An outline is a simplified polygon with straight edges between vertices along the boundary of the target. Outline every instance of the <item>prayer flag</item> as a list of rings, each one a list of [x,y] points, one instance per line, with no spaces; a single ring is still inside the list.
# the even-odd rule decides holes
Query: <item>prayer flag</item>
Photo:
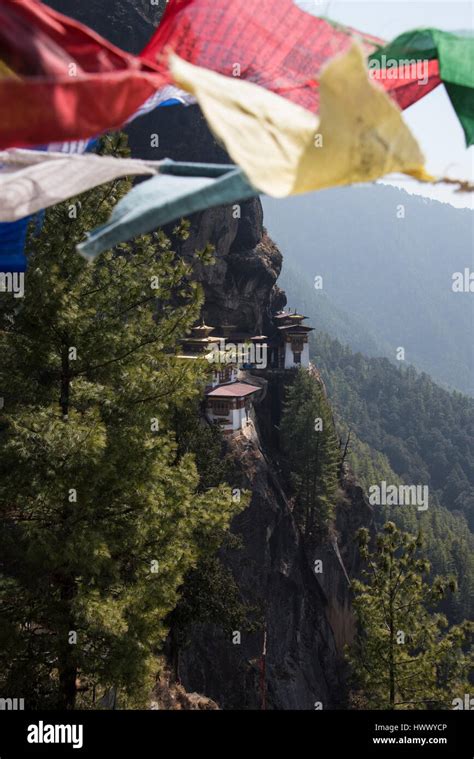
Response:
[[[94,137],[107,130],[119,129],[156,91],[168,83],[154,65],[120,50],[83,25],[51,9],[37,0],[4,0],[0,5],[0,59],[16,76],[0,76],[0,148],[20,146],[34,146],[56,142],[79,140]]]
[[[367,56],[385,45],[384,40],[311,13],[298,7],[293,0],[259,0],[257,4],[244,0],[170,0],[157,30],[141,54],[142,58],[158,65],[164,77],[169,77],[167,54],[170,50],[188,62],[226,76],[251,82],[279,95],[315,113],[319,112],[319,80],[323,67],[335,56],[347,52],[355,40]],[[428,68],[428,80],[420,85],[417,71],[407,68],[403,70],[403,76],[386,76],[383,70],[373,70],[372,75],[403,109],[425,95],[440,83],[437,61],[433,61]]]
[[[157,173],[160,162],[149,162],[136,159],[126,159],[107,156],[56,153],[21,149],[11,149],[6,151],[0,151],[0,221],[7,222],[16,220],[61,202],[95,187],[121,177]]]
[[[253,197],[259,193],[249,184],[239,168],[231,165],[194,164],[165,161],[160,167],[160,175],[141,183],[132,189],[115,207],[107,224],[92,231],[85,241],[78,246],[78,251],[87,257],[93,257],[123,241],[128,241],[139,235],[150,232],[167,223],[214,206],[229,204]]]
[[[420,178],[428,178],[423,169],[424,159],[417,142],[404,122],[398,108],[382,90],[368,79],[363,54],[355,44],[347,53],[332,60],[320,76],[321,107],[319,117],[309,111],[250,82],[233,79],[193,65],[172,55],[171,70],[176,81],[196,97],[209,125],[224,144],[230,156],[243,170],[251,183],[260,190],[276,198],[329,187],[373,180],[391,172],[401,171]]]

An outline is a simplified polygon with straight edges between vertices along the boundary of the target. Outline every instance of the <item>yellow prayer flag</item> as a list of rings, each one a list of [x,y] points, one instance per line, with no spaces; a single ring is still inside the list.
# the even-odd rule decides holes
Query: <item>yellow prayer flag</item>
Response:
[[[230,156],[243,170],[253,186],[271,196],[281,197],[330,187],[374,180],[392,172],[403,172],[424,180],[432,179],[423,171],[424,158],[416,140],[403,120],[399,108],[379,86],[369,80],[363,55],[355,43],[348,52],[331,60],[322,73],[320,81],[320,117],[313,113],[253,83],[225,76],[189,63],[172,54],[169,66],[176,83],[195,96],[211,129],[224,144]]]

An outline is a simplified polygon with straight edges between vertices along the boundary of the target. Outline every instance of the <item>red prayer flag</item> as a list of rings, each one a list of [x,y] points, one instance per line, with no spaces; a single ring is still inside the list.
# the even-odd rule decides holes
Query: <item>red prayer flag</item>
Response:
[[[367,56],[378,47],[385,44],[383,40],[348,27],[344,27],[314,16],[302,10],[291,0],[259,0],[256,4],[245,0],[170,0],[157,31],[142,52],[141,57],[148,61],[157,63],[164,76],[169,78],[167,52],[169,48],[186,61],[230,77],[236,76],[261,86],[315,113],[319,112],[319,92],[318,79],[322,68],[333,56],[345,53],[355,40],[359,42]],[[373,76],[403,109],[422,97],[440,83],[437,61],[430,62],[429,82],[421,87],[410,69],[403,74],[403,78],[388,76],[385,70],[374,71]]]
[[[385,68],[373,70],[371,73],[372,78],[376,81],[385,89],[392,99],[396,101],[400,108],[404,110],[425,96],[441,83],[441,79],[439,73],[439,63],[437,59],[423,62],[426,67],[426,77],[423,78],[421,85],[416,70],[416,66],[410,67],[402,73],[398,71],[396,77],[393,76],[395,70]]]
[[[0,59],[14,74],[0,78],[0,147],[31,146],[54,142],[84,139],[121,126],[164,82],[164,78],[155,65],[122,51],[85,26],[49,8],[37,0],[2,0],[0,7]]]

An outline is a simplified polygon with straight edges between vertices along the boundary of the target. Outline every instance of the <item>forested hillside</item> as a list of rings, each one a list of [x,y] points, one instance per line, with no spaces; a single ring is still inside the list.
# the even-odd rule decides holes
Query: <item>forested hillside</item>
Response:
[[[413,367],[395,366],[383,358],[367,358],[341,345],[338,341],[320,333],[314,341],[314,360],[323,373],[332,402],[361,438],[374,449],[386,455],[394,472],[409,484],[426,484],[441,503],[451,511],[463,513],[472,529],[474,525],[474,401],[459,393],[449,393],[435,384],[427,374],[418,374]]]
[[[293,263],[286,265],[281,279],[291,306],[306,314],[316,330],[310,340],[311,359],[321,372],[336,418],[339,435],[344,447],[350,431],[347,459],[365,491],[377,483],[429,485],[429,509],[424,513],[411,506],[375,507],[378,524],[392,518],[402,529],[414,532],[421,526],[434,573],[452,572],[458,576],[459,592],[446,605],[450,618],[457,621],[471,616],[474,587],[474,540],[472,534],[474,526],[474,400],[458,392],[450,392],[437,385],[427,374],[418,372],[407,363],[380,357],[384,352],[384,343],[364,323],[333,303],[326,293],[314,289],[304,271]]]
[[[425,374],[419,374],[411,367],[398,369],[385,358],[368,358],[351,350],[326,334],[318,333],[312,340],[312,359],[321,371],[337,420],[340,435],[344,443],[350,431],[348,460],[365,489],[384,480],[391,484],[421,484],[429,486],[429,508],[422,513],[413,506],[375,507],[377,521],[381,524],[388,519],[394,520],[402,529],[414,532],[422,528],[428,552],[435,573],[453,572],[458,578],[459,591],[446,605],[446,610],[455,621],[471,617],[474,586],[474,543],[471,530],[474,524],[474,401],[458,393],[449,393],[438,386]]]
[[[349,346],[355,351],[359,351],[369,356],[378,356],[389,355],[389,344],[376,334],[376,325],[368,325],[359,320],[356,315],[335,304],[324,290],[315,290],[313,280],[309,280],[305,269],[292,260],[285,259],[283,265],[283,269],[279,279],[279,284],[285,292],[289,303],[299,311],[311,317],[312,325],[319,331],[324,332],[336,338],[344,344]]]

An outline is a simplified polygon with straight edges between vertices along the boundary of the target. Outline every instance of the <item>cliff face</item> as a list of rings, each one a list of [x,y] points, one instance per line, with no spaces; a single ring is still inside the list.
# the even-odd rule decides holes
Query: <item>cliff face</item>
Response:
[[[180,656],[180,678],[187,691],[196,691],[216,701],[220,708],[261,709],[263,696],[261,669],[265,630],[266,652],[265,692],[267,708],[288,709],[344,708],[347,693],[341,654],[344,643],[350,639],[353,629],[348,580],[358,572],[358,560],[353,538],[356,528],[371,521],[370,509],[359,488],[349,479],[344,483],[345,493],[338,507],[334,535],[309,558],[294,521],[275,458],[275,427],[279,420],[284,388],[281,381],[270,380],[266,398],[257,411],[258,422],[251,432],[243,433],[230,441],[239,468],[235,486],[252,492],[251,505],[233,521],[233,530],[242,536],[243,549],[226,553],[224,560],[232,570],[245,599],[262,609],[262,624],[257,633],[243,634],[237,644],[213,627],[195,629],[191,644]],[[191,235],[180,247],[180,253],[192,262],[193,252],[210,242],[215,246],[216,265],[210,266],[195,265],[195,276],[202,284],[206,298],[203,316],[209,325],[232,324],[240,331],[268,335],[274,329],[271,314],[285,305],[286,297],[276,284],[283,257],[265,232],[260,199],[243,202],[237,215],[233,207],[220,207],[191,217]],[[143,158],[228,162],[228,157],[212,137],[197,106],[162,108],[132,124],[128,131],[133,155]],[[84,21],[122,47],[136,52],[148,40],[160,11],[147,2],[119,0],[90,1],[80,6],[68,0],[54,0],[49,4]],[[323,560],[323,573],[315,574],[312,565],[316,557]],[[152,148],[151,135],[159,134],[159,148]]]
[[[192,229],[189,239],[179,247],[182,255],[192,261],[194,249],[203,247],[209,242],[215,246],[217,263],[211,267],[195,266],[195,278],[202,283],[206,297],[205,319],[211,324],[232,324],[247,332],[255,330],[254,335],[269,328],[269,314],[286,303],[284,296],[274,285],[281,270],[281,254],[263,229],[263,212],[259,199],[252,199],[241,204],[237,212],[232,207],[224,207],[191,216]],[[166,157],[184,161],[230,163],[229,158],[212,136],[198,107],[171,106],[160,109],[132,123],[127,130],[132,154],[137,157],[158,160]],[[132,53],[138,53],[150,39],[165,7],[165,0],[158,0],[152,4],[147,0],[89,0],[85,3],[78,3],[74,0],[48,0],[48,5],[86,24],[115,44]],[[156,142],[155,134],[159,136],[159,147],[152,147]]]
[[[241,331],[259,334],[271,328],[271,313],[286,303],[285,295],[274,285],[281,271],[282,257],[277,247],[268,236],[263,226],[263,212],[260,199],[255,198],[234,206],[223,206],[190,216],[191,234],[184,243],[173,240],[174,245],[187,260],[193,262],[193,252],[209,243],[215,247],[215,265],[204,267],[199,264],[194,266],[194,276],[203,286],[206,298],[204,313],[206,322],[212,325],[231,324]],[[182,161],[230,163],[229,158],[212,136],[198,107],[173,106],[160,109],[132,124],[128,130],[130,146],[134,155],[157,160],[166,157]],[[153,133],[159,135],[159,148],[150,147]],[[171,234],[174,224],[165,230]]]
[[[325,557],[324,570],[328,577],[328,586],[324,591],[309,562],[289,504],[273,465],[262,446],[257,434],[247,431],[233,439],[231,445],[240,469],[240,479],[236,484],[252,493],[250,506],[234,520],[233,530],[243,538],[243,548],[226,554],[224,560],[231,568],[245,599],[262,611],[261,630],[252,634],[243,633],[238,644],[215,627],[196,629],[191,645],[181,657],[179,674],[186,687],[204,693],[217,701],[222,709],[261,709],[265,699],[267,709],[294,709],[303,710],[343,708],[345,700],[344,675],[330,619],[332,593],[337,591],[342,573],[332,557]],[[266,649],[264,687],[261,670],[264,645]],[[339,615],[339,609],[334,608],[334,619]]]
[[[265,633],[266,645],[265,699],[268,709],[314,709],[316,702],[326,708],[344,708],[346,695],[342,648],[354,632],[347,578],[357,567],[357,558],[351,535],[370,518],[370,511],[360,492],[348,491],[338,508],[337,525],[338,535],[309,558],[298,531],[274,459],[275,437],[284,395],[284,383],[279,375],[270,379],[265,399],[257,410],[258,422],[251,436],[242,434],[229,442],[241,475],[232,485],[252,492],[250,506],[234,520],[232,530],[242,537],[243,548],[222,557],[233,572],[245,600],[262,610],[262,628],[254,634],[242,633],[240,643],[235,644],[218,629],[210,627],[195,629],[190,646],[181,654],[179,672],[184,687],[214,699],[222,709],[259,709],[263,702],[261,667]],[[239,217],[235,219],[235,207],[221,207],[191,216],[191,236],[177,248],[191,262],[195,251],[210,242],[215,246],[216,263],[211,266],[194,265],[195,278],[202,283],[206,297],[203,316],[210,325],[232,324],[239,331],[270,335],[275,329],[271,315],[286,303],[286,296],[276,285],[283,257],[264,229],[261,202],[257,198],[241,204]],[[132,125],[128,133],[133,152],[141,157],[170,157],[176,160],[225,162],[229,160],[210,134],[198,108],[166,108]],[[316,576],[311,565],[315,558],[323,559],[323,572]],[[152,133],[160,134],[160,149],[149,148]]]
[[[58,11],[74,18],[90,27],[114,44],[131,53],[138,54],[148,41],[166,6],[166,0],[88,0],[81,2],[74,0],[47,0],[46,4]]]

